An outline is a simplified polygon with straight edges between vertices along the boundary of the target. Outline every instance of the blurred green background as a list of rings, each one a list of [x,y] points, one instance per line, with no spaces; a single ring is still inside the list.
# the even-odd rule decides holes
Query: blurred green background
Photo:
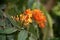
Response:
[[[16,16],[18,14],[18,15],[23,12],[25,9],[30,8],[33,9],[34,6],[33,5],[34,2],[36,2],[36,0],[0,0],[0,26],[3,26],[3,27],[0,27],[0,30],[3,28],[4,29],[5,23],[6,23],[7,26],[7,28],[9,28],[10,27],[11,28],[11,30],[10,29],[5,29],[8,30],[8,31],[6,31],[6,33],[7,33],[6,35],[2,34],[5,33],[5,32],[2,32],[4,30],[0,31],[0,40],[16,40],[16,39],[12,39],[12,38],[15,38],[15,36],[13,35],[18,34],[16,33],[17,29],[14,29],[14,28],[12,29],[12,27],[11,26],[14,26],[14,25],[16,26],[20,24],[15,25],[15,23],[9,19],[7,19],[7,18],[5,19],[6,16],[3,13],[9,14],[10,16],[13,16],[13,15]],[[49,15],[50,15],[53,21],[52,27],[53,27],[53,34],[54,34],[54,39],[51,40],[60,40],[60,0],[37,0],[38,2],[40,2],[43,6],[45,8]],[[36,7],[39,7],[39,5],[35,5]],[[7,36],[7,39],[5,39],[5,36]],[[12,22],[13,25],[11,25]],[[13,32],[15,32],[14,34]],[[12,33],[11,35],[10,33]],[[8,33],[9,35],[7,35]],[[14,30],[14,31],[11,31]],[[4,20],[6,20],[4,21]],[[11,23],[10,22],[11,21]],[[8,26],[10,26],[8,27]],[[10,30],[10,32],[9,31]],[[8,18],[9,18],[9,17]],[[2,20],[3,20],[3,21]],[[10,20],[10,21],[9,20]],[[18,28],[18,27],[17,27]]]

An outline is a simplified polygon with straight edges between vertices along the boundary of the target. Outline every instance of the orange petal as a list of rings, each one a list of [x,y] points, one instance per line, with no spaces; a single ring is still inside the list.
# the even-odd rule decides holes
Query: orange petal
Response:
[[[39,26],[41,28],[45,28],[45,24],[44,23],[40,23]]]

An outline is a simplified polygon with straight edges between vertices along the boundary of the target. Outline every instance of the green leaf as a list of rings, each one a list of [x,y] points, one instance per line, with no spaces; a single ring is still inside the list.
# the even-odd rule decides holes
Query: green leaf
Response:
[[[35,8],[39,9],[40,7],[40,2],[36,0],[33,4],[32,7],[32,9],[36,9]],[[37,6],[36,7],[36,5],[37,5]]]
[[[57,3],[57,4],[52,10],[55,15],[60,16],[60,2]]]
[[[13,16],[18,14],[18,10],[16,4],[9,3],[7,6],[7,7],[5,11],[5,13],[10,15]]]
[[[19,0],[16,4],[19,11],[23,12],[25,8],[26,7],[27,9],[26,5],[27,5],[28,0],[24,1],[25,0]]]
[[[0,23],[0,33],[5,34],[10,34],[17,31],[17,29],[12,23],[11,25],[11,21],[7,18],[6,18],[2,20],[1,18]],[[12,27],[12,25],[13,25],[13,26]]]
[[[1,35],[0,33],[0,40],[6,40],[6,35]]]
[[[39,30],[36,24],[34,23],[30,25],[29,31],[33,36],[34,34],[34,36],[37,40],[39,37]]]
[[[27,8],[31,8],[34,2],[34,0],[28,0],[27,6],[29,7]]]
[[[13,26],[19,29],[20,27],[15,20],[14,20],[9,16],[11,15],[5,14],[7,15],[7,19],[11,22],[9,23],[12,23]]]
[[[29,38],[29,40],[37,40],[35,36],[32,34],[31,34]]]
[[[47,18],[47,26],[46,27],[44,35],[46,33],[46,36],[44,37],[49,37],[46,39],[51,38],[53,38],[53,27],[52,26],[53,22],[49,14],[48,13],[46,14]],[[48,31],[46,31],[46,30],[47,30]]]
[[[0,20],[0,26],[5,27],[5,21],[4,20]]]
[[[4,29],[0,29],[0,33],[3,34],[9,34],[13,33],[17,31],[17,29],[13,28],[6,28],[3,30]]]
[[[15,36],[16,35],[12,34],[10,35],[6,35],[7,39],[8,40],[14,40]]]
[[[26,40],[26,39],[28,36],[28,32],[25,30],[21,30],[18,35],[18,40]]]
[[[3,13],[1,9],[0,10],[0,19],[4,18],[3,17]]]
[[[40,11],[41,9],[46,16],[47,18],[47,24],[45,29],[43,29],[43,31],[44,35],[43,40],[48,40],[49,38],[53,38],[53,26],[52,28],[53,22],[52,17],[50,15],[45,9],[41,4],[40,9]]]
[[[27,4],[27,1],[29,0],[23,1],[25,0],[7,0],[8,4],[7,2],[7,8],[6,6],[5,12],[9,14],[10,15],[15,15],[19,14],[27,8],[25,8]]]

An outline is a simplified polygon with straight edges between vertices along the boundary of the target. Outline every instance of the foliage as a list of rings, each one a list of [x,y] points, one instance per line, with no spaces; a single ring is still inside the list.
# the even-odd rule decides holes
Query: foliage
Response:
[[[49,13],[45,10],[44,6],[40,2],[39,0],[26,0],[25,2],[24,0],[6,0],[6,1],[4,1],[4,3],[1,3],[1,5],[0,5],[0,40],[50,40],[51,39],[51,40],[59,40],[59,39],[56,39],[54,38],[54,34],[53,34],[53,20]],[[26,25],[24,25],[25,20],[24,21],[22,21],[19,19],[19,21],[16,21],[16,19],[20,18],[20,16],[22,14],[24,15],[24,19],[26,14],[23,14],[23,13],[25,13],[25,11],[26,9],[31,9],[32,11],[36,12],[37,10],[34,11],[34,9],[39,9],[38,12],[39,15],[36,14],[35,15],[33,15],[35,17],[35,19],[33,18],[32,19],[34,19],[34,20],[32,20],[32,23],[29,23],[29,25],[26,26]],[[57,6],[52,9],[55,14],[60,16],[59,14],[60,13],[60,11],[58,11],[60,6],[59,4]],[[44,27],[41,28],[41,23],[39,22],[44,21],[45,19],[44,20],[38,20],[38,19],[42,19],[42,17],[45,18],[45,17],[43,17],[45,15],[46,16],[46,21],[48,21],[45,23]],[[40,16],[37,20],[36,17]],[[27,14],[29,18],[30,14]],[[27,10],[27,13],[29,12],[29,10]],[[14,16],[12,19],[11,16]],[[13,19],[15,17],[16,19]],[[40,26],[39,26],[39,23],[40,23]],[[45,0],[44,2],[46,2]],[[44,14],[43,16],[42,14]],[[41,17],[40,15],[42,15]],[[39,10],[41,10],[39,11]],[[57,14],[57,13],[59,13]],[[43,2],[43,1],[42,1]],[[40,12],[41,11],[41,12]],[[32,13],[32,12],[31,12]],[[40,14],[41,13],[41,14]],[[36,20],[35,19],[36,19]],[[38,21],[37,21],[38,20]],[[42,22],[43,23],[43,22]],[[26,23],[25,23],[26,24]]]
[[[60,6],[60,4],[59,6],[60,2],[58,2],[56,6],[52,9],[55,14],[55,15],[60,16],[60,8],[59,10]]]

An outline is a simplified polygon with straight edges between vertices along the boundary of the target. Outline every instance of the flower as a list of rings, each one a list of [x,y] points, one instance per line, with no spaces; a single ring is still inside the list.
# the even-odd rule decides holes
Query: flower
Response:
[[[25,15],[24,14],[20,14],[20,21],[24,21],[25,19]]]
[[[32,19],[27,15],[21,14],[20,17],[20,21],[24,22],[24,25],[29,25],[27,24],[32,23]]]
[[[45,24],[47,22],[46,17],[42,11],[38,9],[30,10],[30,9],[28,9],[23,12],[23,14],[20,14],[20,16],[18,17],[18,14],[17,17],[14,16],[14,17],[12,16],[13,19],[15,19],[16,21],[19,21],[20,20],[23,23],[24,26],[26,26],[29,25],[29,23],[32,23],[32,20],[34,19],[39,26],[40,28],[45,28],[45,26],[46,24]],[[32,18],[33,18],[33,19]]]
[[[29,9],[27,9],[24,13],[24,14],[30,16],[28,17],[32,17],[32,11]]]
[[[15,16],[11,16],[11,17],[14,21],[16,17]]]
[[[41,23],[40,22],[39,27],[44,28],[45,28],[45,23]]]
[[[19,20],[18,14],[15,19],[16,21],[20,21]]]
[[[27,24],[32,23],[32,18],[31,20],[32,16],[32,11],[29,9],[28,9],[24,11],[25,17],[24,25],[29,25]]]
[[[46,17],[41,10],[37,9],[34,9],[33,12],[33,17],[35,20],[39,25],[39,27],[44,28],[45,26],[46,21]]]

